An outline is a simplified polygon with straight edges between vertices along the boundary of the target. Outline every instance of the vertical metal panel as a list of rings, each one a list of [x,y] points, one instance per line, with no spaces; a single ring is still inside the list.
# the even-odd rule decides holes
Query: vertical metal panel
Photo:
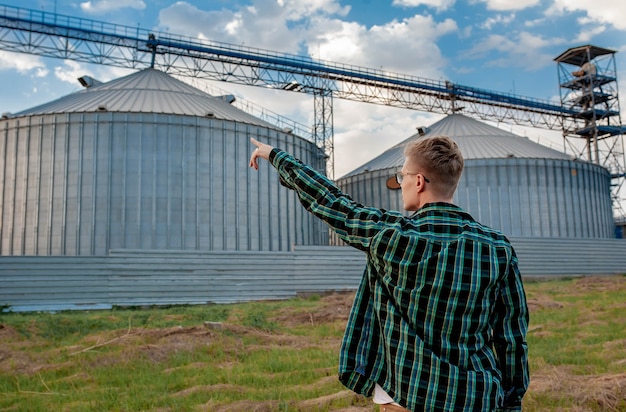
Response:
[[[223,303],[264,299],[282,299],[292,297],[301,292],[318,292],[356,289],[362,276],[365,265],[365,254],[350,247],[326,247],[298,246],[292,252],[232,251],[202,251],[112,250],[110,256],[0,256],[0,305],[7,305],[15,311],[105,308],[117,305],[141,305]],[[626,275],[626,241],[617,239],[512,238],[523,277],[546,276]]]
[[[64,255],[77,255],[77,248],[78,238],[77,234],[80,223],[78,220],[80,216],[80,180],[82,176],[80,168],[82,161],[81,148],[82,128],[73,132],[68,123],[65,148],[66,152],[65,165],[65,195],[63,201],[65,208],[64,217],[65,223],[61,230],[64,232]]]
[[[12,195],[14,184],[14,164],[16,160],[15,147],[15,138],[11,136],[17,132],[17,127],[8,128],[8,121],[4,131],[2,146],[3,159],[2,166],[2,175],[3,179],[2,186],[2,203],[0,207],[2,207],[2,218],[0,224],[2,228],[2,235],[0,238],[0,252],[4,255],[8,255],[12,254],[12,241],[11,237],[13,228],[11,223],[13,214],[13,195]],[[17,121],[11,121],[12,125],[16,125]]]
[[[127,182],[126,175],[126,141],[129,137],[126,128],[127,122],[122,119],[111,120],[110,146],[109,150],[110,162],[109,174],[110,184],[108,188],[110,194],[108,230],[108,248],[125,247],[124,227],[126,219],[125,212],[126,196],[126,186]],[[168,187],[168,181],[163,181],[164,187]]]
[[[93,118],[95,134],[99,143],[97,147],[97,172],[94,180],[96,196],[95,201],[96,202],[95,209],[94,246],[90,253],[94,255],[103,255],[107,253],[110,248],[111,241],[110,236],[111,232],[112,196],[112,174],[113,156],[111,156],[113,143],[112,113],[108,113],[104,114],[98,113]],[[88,120],[85,125],[90,125]]]
[[[37,255],[49,255],[51,252],[51,240],[50,236],[51,232],[52,212],[53,172],[55,151],[54,150],[54,140],[52,137],[54,126],[49,119],[41,117],[36,120],[39,124],[41,137],[42,154],[40,162],[41,164],[41,184],[38,202],[39,206],[38,246]]]
[[[94,214],[93,210],[95,201],[94,194],[94,167],[96,163],[94,158],[95,142],[92,128],[85,124],[81,129],[79,134],[78,173],[78,198],[77,200],[78,206],[75,218],[77,223],[76,232],[77,241],[76,250],[76,255],[87,254],[91,254],[92,246],[91,238],[93,237],[93,224]],[[83,114],[79,114],[79,118],[82,123],[85,123]]]
[[[26,186],[24,236],[24,241],[22,253],[26,255],[30,255],[34,254],[37,247],[38,208],[38,199],[40,183],[40,170],[41,142],[40,135],[37,128],[31,126],[29,130],[28,159],[27,157],[28,182]]]
[[[6,151],[8,140],[9,126],[10,122],[7,121],[0,125],[1,126],[0,133],[0,254],[3,254],[5,246],[7,242],[5,238],[7,231],[5,224],[5,217],[7,214],[5,200],[6,176],[6,168],[8,159],[7,149]]]
[[[590,163],[555,159],[485,159],[467,160],[454,201],[467,210],[480,222],[495,228],[512,237],[551,237],[610,238],[614,237],[610,192],[610,177],[606,169]],[[388,169],[350,176],[338,181],[340,187],[357,201],[371,206],[384,208],[390,204],[397,210],[402,206],[400,191],[377,190],[396,169]]]
[[[112,248],[204,250],[289,250],[293,244],[321,244],[322,225],[302,209],[294,193],[281,186],[277,174],[266,164],[257,174],[246,166],[251,147],[249,138],[255,136],[278,147],[292,149],[304,162],[323,170],[321,151],[314,144],[295,136],[272,129],[209,118],[154,114],[96,113],[74,113],[2,120],[2,207],[0,215],[0,249],[4,255],[19,254],[42,255],[102,255]]]
[[[2,227],[5,231],[3,246],[2,250],[3,254],[13,254],[14,247],[15,227],[15,203],[16,201],[15,194],[17,182],[17,173],[18,137],[19,129],[15,129],[7,137],[6,151],[7,157],[5,167],[5,189],[3,203],[7,209],[3,221]]]
[[[169,128],[162,125],[154,125],[155,149],[154,157],[151,171],[154,177],[153,182],[155,200],[153,202],[153,207],[151,213],[154,213],[154,240],[153,247],[157,249],[167,249],[171,238],[170,233],[170,221],[168,212],[170,203],[170,191],[171,182],[169,177],[170,173],[170,166],[168,158],[170,139],[170,133]]]
[[[559,215],[562,223],[561,232],[561,236],[567,237],[571,237],[575,236],[571,232],[573,229],[573,221],[571,212],[570,212],[573,206],[571,197],[572,193],[571,190],[564,190],[569,184],[569,176],[571,172],[571,168],[567,165],[563,164],[558,167],[558,177],[556,190],[558,190],[555,202],[561,203],[559,205],[561,212]]]
[[[65,229],[66,225],[67,209],[68,164],[69,126],[66,119],[59,116],[59,119],[55,119],[56,136],[54,149],[55,153],[54,165],[52,178],[53,180],[52,207],[53,209],[50,236],[51,234],[51,242],[50,242],[52,254],[65,255],[67,251],[66,246],[66,234]]]

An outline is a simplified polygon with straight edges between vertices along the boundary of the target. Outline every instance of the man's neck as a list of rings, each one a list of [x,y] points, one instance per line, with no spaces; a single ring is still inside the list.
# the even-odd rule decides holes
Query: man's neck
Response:
[[[420,209],[425,205],[431,203],[448,203],[452,204],[454,199],[450,198],[441,196],[428,195],[430,196],[426,196],[422,199],[420,199],[420,203],[418,209]]]

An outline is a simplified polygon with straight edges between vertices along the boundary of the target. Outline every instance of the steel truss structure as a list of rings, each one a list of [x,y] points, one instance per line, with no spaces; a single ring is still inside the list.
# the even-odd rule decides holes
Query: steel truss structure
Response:
[[[617,80],[617,70],[614,50],[588,45],[569,49],[556,58],[558,66],[561,106],[576,109],[577,115],[570,117],[564,117],[563,128],[563,135],[569,148],[576,156],[601,165],[608,169],[614,178],[612,191],[613,203],[618,208],[621,204],[620,194],[624,183],[625,172],[624,167],[626,157],[624,152],[623,139],[624,128],[621,119]],[[586,143],[582,146],[576,144],[582,139]],[[623,209],[618,209],[622,216],[626,216]]]
[[[0,50],[135,69],[153,67],[176,76],[264,87],[308,94],[314,97],[315,123],[311,129],[313,140],[326,151],[328,176],[334,178],[333,99],[342,99],[443,114],[461,111],[469,116],[485,120],[564,131],[569,136],[571,131],[587,127],[580,107],[557,104],[550,101],[497,92],[407,75],[253,48],[153,31],[103,22],[8,6],[0,5]],[[624,179],[624,159],[606,160],[621,146],[621,135],[625,128],[619,124],[614,134],[613,153],[603,154],[607,159],[594,158],[597,163],[612,165],[611,171],[616,178]]]

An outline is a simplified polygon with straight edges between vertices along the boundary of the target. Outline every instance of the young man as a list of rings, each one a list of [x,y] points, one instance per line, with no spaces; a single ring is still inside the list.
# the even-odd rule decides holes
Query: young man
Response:
[[[504,235],[476,222],[469,214],[451,203],[465,162],[458,147],[448,136],[420,138],[407,144],[404,164],[391,187],[401,189],[405,210],[414,212],[409,218],[400,213],[363,206],[355,202],[324,176],[281,150],[251,139],[256,148],[250,158],[250,166],[258,170],[258,158],[267,160],[277,169],[283,185],[295,191],[304,207],[329,225],[344,241],[366,253],[367,265],[352,308],[340,351],[339,379],[347,387],[360,394],[372,396],[382,411],[520,411],[522,399],[529,384],[526,336],[528,316],[525,294],[514,250]]]

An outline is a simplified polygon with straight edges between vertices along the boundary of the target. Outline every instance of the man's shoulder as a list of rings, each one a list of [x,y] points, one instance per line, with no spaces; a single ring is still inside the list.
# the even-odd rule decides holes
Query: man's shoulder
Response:
[[[510,246],[510,242],[506,235],[499,230],[480,222],[473,218],[471,214],[460,207],[456,205],[447,203],[436,203],[429,204],[412,216],[412,223],[415,227],[417,231],[427,231],[448,232],[462,236],[470,237],[499,246],[506,247]]]
[[[484,224],[474,220],[473,227],[475,232],[480,236],[491,241],[495,245],[501,247],[511,247],[511,244],[508,238],[504,233],[499,230],[492,227]]]

